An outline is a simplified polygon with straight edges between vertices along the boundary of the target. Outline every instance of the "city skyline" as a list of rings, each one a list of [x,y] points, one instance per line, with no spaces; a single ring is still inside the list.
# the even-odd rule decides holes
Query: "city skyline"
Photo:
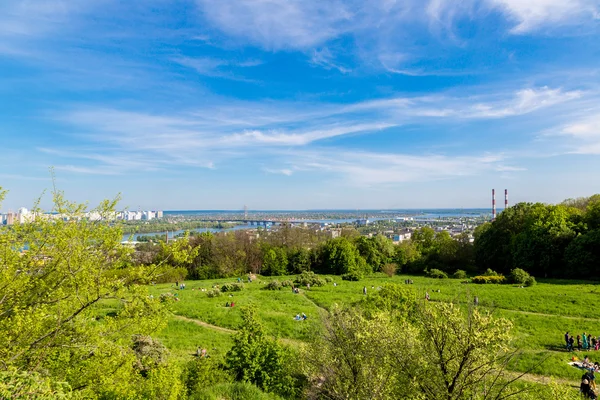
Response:
[[[509,189],[512,204],[522,201],[556,202],[600,192],[600,181],[594,172],[600,169],[600,5],[597,0],[540,0],[532,3],[508,0],[397,2],[387,0],[318,2],[271,0],[149,2],[131,4],[109,0],[95,0],[79,4],[58,0],[5,3],[0,5],[0,149],[0,186],[9,191],[0,211],[31,206],[44,190],[53,187],[48,169],[53,166],[57,185],[72,201],[90,201],[90,206],[121,193],[120,207],[168,210],[241,210],[245,205],[254,210],[481,208],[490,208],[490,191]],[[50,196],[46,193],[40,205],[48,209]]]

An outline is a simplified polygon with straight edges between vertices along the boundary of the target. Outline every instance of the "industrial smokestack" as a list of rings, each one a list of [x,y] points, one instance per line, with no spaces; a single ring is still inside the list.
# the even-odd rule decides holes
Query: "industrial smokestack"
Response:
[[[504,209],[505,211],[508,207],[508,191],[509,190],[505,189],[505,202]]]
[[[492,189],[492,220],[495,220],[496,218],[496,202],[495,193],[495,189]]]

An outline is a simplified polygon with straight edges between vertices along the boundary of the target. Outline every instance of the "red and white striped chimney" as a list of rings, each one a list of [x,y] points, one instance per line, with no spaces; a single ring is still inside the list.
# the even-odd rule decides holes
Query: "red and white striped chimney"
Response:
[[[505,202],[504,209],[505,211],[508,207],[508,191],[509,190],[505,189]]]
[[[492,189],[492,220],[495,220],[496,218],[496,202],[495,193],[495,189]]]

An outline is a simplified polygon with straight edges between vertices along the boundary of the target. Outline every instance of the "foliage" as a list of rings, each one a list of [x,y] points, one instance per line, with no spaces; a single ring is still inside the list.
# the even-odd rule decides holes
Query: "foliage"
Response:
[[[235,282],[233,283],[228,283],[224,284],[220,287],[220,291],[224,293],[227,292],[238,292],[243,290],[245,285],[241,282]]]
[[[161,342],[146,335],[133,335],[132,343],[132,348],[136,357],[136,361],[135,365],[138,371],[145,377],[147,376],[149,372],[161,364],[166,362],[168,351]]]
[[[281,399],[280,397],[270,393],[265,393],[252,384],[240,382],[236,382],[232,383],[224,383],[200,389],[189,397],[190,400],[277,400]]]
[[[418,262],[422,256],[416,245],[413,241],[404,241],[396,246],[394,257],[394,261],[397,265],[399,270],[404,273],[411,272],[413,273],[418,272],[423,269]]]
[[[197,357],[186,363],[182,375],[183,381],[188,396],[196,395],[196,396],[206,388],[218,384],[230,382],[232,380],[230,376],[226,371],[222,369],[218,361],[214,358]]]
[[[526,283],[526,282],[530,277],[529,272],[528,274],[525,270],[518,268],[516,268],[511,271],[509,278],[510,282],[515,284],[522,285]]]
[[[360,254],[356,246],[350,241],[344,237],[339,237],[326,242],[322,249],[323,268],[323,272],[339,275],[349,274],[360,279],[364,277],[367,273],[371,272],[371,268],[367,264],[363,257]]]
[[[318,275],[311,271],[305,271],[296,277],[294,281],[295,285],[299,286],[303,286],[310,285],[311,287],[324,286],[326,282],[323,278],[319,277]]]
[[[253,383],[264,391],[276,393],[285,396],[291,396],[296,392],[295,381],[290,372],[290,366],[292,362],[292,355],[286,348],[273,339],[268,338],[265,334],[264,329],[258,320],[256,314],[256,309],[251,307],[242,308],[242,318],[243,322],[233,340],[234,344],[226,356],[226,368],[232,372],[237,381]]]
[[[380,270],[388,276],[391,277],[395,275],[397,267],[396,264],[392,263],[386,263]]]
[[[351,281],[359,281],[361,278],[361,276],[355,272],[350,272],[352,273],[348,273],[344,274],[341,276],[342,280]]]
[[[145,285],[160,275],[162,266],[156,265],[133,265],[131,261],[131,249],[121,245],[122,231],[110,221],[117,200],[104,202],[93,211],[105,218],[96,222],[86,218],[86,206],[67,202],[59,192],[54,192],[54,210],[61,218],[50,218],[35,206],[32,214],[38,216],[26,224],[16,224],[0,234],[0,286],[2,293],[0,304],[0,363],[3,369],[15,368],[28,374],[39,370],[53,382],[66,382],[80,394],[90,397],[102,394],[125,398],[147,382],[136,370],[132,339],[135,334],[148,335],[165,325],[168,303],[149,296]],[[97,310],[105,306],[104,314]]]
[[[394,387],[398,376],[395,361],[389,349],[403,347],[403,338],[397,327],[392,322],[388,313],[377,313],[372,318],[365,315],[357,308],[334,308],[325,323],[325,332],[317,337],[314,343],[303,352],[304,372],[309,376],[309,384],[305,397],[309,399],[377,399],[400,398],[400,392]]]
[[[420,307],[415,304],[409,308],[390,310],[384,302],[381,310],[374,306],[378,303],[362,302],[370,311],[366,314],[362,308],[333,308],[330,316],[325,322],[325,331],[305,353],[306,362],[305,373],[310,377],[306,397],[310,399],[382,399],[393,398],[465,400],[470,399],[499,398],[503,395],[516,395],[522,390],[507,383],[508,376],[504,371],[507,362],[511,356],[507,346],[510,340],[511,322],[471,309],[465,312],[452,304],[428,304]],[[418,318],[410,318],[417,313]]]
[[[534,286],[536,283],[536,281],[534,277],[532,276],[530,276],[525,280],[524,285],[528,287]]]
[[[382,269],[387,264],[391,262],[394,256],[395,250],[394,246],[391,240],[382,235],[378,235],[368,238],[361,235],[356,241],[356,246],[361,257],[365,259],[367,265],[371,267],[371,272],[378,271]]]
[[[457,279],[466,279],[468,278],[467,273],[463,270],[459,270],[461,269],[457,270],[456,270],[452,276],[452,278]]]
[[[514,268],[521,268],[536,276],[547,277],[586,277],[586,271],[563,267],[568,260],[566,256],[566,250],[579,234],[584,234],[589,230],[593,229],[594,213],[597,202],[590,201],[584,214],[580,209],[571,207],[567,204],[555,205],[520,203],[502,212],[494,222],[478,228],[475,233],[475,259],[479,268],[490,267],[502,273],[507,274]]]
[[[282,288],[282,284],[277,280],[272,280],[274,281],[270,281],[264,288],[266,290],[281,290]]]
[[[206,294],[208,298],[213,298],[221,296],[222,294],[221,290],[217,288],[214,289],[208,290],[207,290]]]
[[[294,286],[294,285],[293,281],[289,280],[284,280],[281,282],[281,286],[284,287],[290,287]]]
[[[499,276],[499,274],[491,269],[489,268],[484,272],[483,276]]]
[[[448,278],[448,275],[444,272],[438,269],[432,269],[428,271],[427,272],[427,276],[438,279],[444,279]]]
[[[287,272],[288,261],[287,256],[285,249],[278,247],[274,247],[266,250],[263,257],[263,263],[262,274],[270,276],[278,276],[285,275]]]
[[[421,307],[419,316],[413,324],[417,334],[403,336],[407,339],[403,348],[396,350],[395,357],[401,372],[410,378],[412,389],[420,393],[429,399],[451,399],[492,398],[502,393],[507,394],[512,390],[498,382],[505,375],[504,370],[505,363],[510,356],[508,346],[512,324],[507,319],[497,318],[486,312],[481,313],[478,309],[469,309],[466,314],[459,308],[450,303],[432,303]]]
[[[67,383],[61,382],[53,382],[50,378],[44,377],[36,372],[31,372],[17,371],[14,367],[6,371],[0,371],[0,398],[5,399],[25,399],[54,400],[69,399],[73,398],[71,388]]]
[[[506,283],[506,280],[504,276],[500,275],[482,275],[480,276],[476,276],[471,279],[472,284],[473,283],[480,284],[499,284]]]

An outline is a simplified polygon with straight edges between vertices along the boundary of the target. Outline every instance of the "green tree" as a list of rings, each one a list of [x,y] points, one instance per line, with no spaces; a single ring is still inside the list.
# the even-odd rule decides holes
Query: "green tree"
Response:
[[[410,273],[419,272],[423,270],[422,266],[415,267],[422,256],[415,243],[411,241],[404,241],[395,247],[395,252],[394,257],[394,261],[398,266],[401,271],[405,273],[410,272]]]
[[[227,369],[233,373],[236,380],[244,382],[249,382],[254,384],[264,391],[277,393],[284,396],[293,396],[296,392],[296,383],[290,372],[290,367],[293,363],[292,355],[289,350],[275,340],[267,337],[262,326],[258,320],[255,308],[246,306],[242,311],[242,323],[233,339],[233,345],[226,355],[225,365]]]
[[[340,275],[347,274],[351,274],[360,279],[370,270],[364,259],[360,255],[355,245],[350,241],[344,237],[340,237],[326,242],[322,249],[323,273],[327,273]]]
[[[428,227],[423,227],[414,231],[411,236],[411,240],[415,245],[418,251],[425,254],[432,250],[434,246],[435,232],[432,228]]]
[[[362,236],[356,240],[356,245],[360,255],[364,258],[367,264],[371,267],[372,271],[380,271],[383,266],[391,262],[393,258],[395,250],[393,243],[389,239],[382,235],[376,235],[376,236],[369,238]]]
[[[145,284],[160,275],[160,266],[132,265],[130,249],[120,244],[123,232],[110,221],[117,200],[104,202],[94,210],[103,220],[89,220],[85,212],[87,206],[66,202],[61,193],[54,193],[54,217],[50,217],[34,207],[32,222],[14,225],[0,234],[0,333],[0,370],[15,368],[29,374],[42,373],[54,382],[66,382],[78,395],[87,396],[103,395],[118,397],[127,397],[135,393],[137,386],[150,384],[134,366],[135,356],[132,346],[133,334],[150,334],[163,326],[167,310],[164,303],[149,297]],[[102,312],[96,306],[102,306],[111,313]]]
[[[309,250],[305,248],[298,248],[300,249],[293,250],[289,258],[289,267],[291,273],[300,273],[306,271],[310,271],[312,266],[311,255]]]
[[[272,248],[268,248],[265,252],[263,258],[263,268],[261,272],[265,275],[275,276],[279,276],[287,274],[287,266],[288,264],[287,255],[284,249],[277,247]]]
[[[588,232],[575,238],[569,245],[565,251],[565,258],[567,265],[566,277],[596,277],[600,271],[600,229],[596,229]]]

